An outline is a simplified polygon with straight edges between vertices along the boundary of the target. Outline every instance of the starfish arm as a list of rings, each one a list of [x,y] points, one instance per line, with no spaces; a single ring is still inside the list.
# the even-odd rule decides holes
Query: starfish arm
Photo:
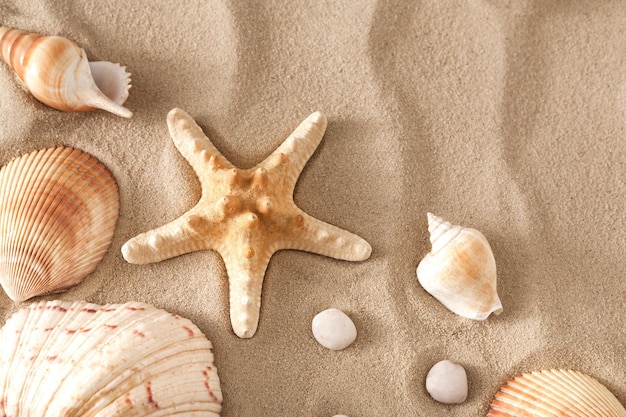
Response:
[[[170,134],[175,145],[184,158],[187,160],[202,183],[206,177],[207,168],[215,171],[221,168],[230,169],[235,168],[217,149],[203,132],[193,118],[184,111],[175,107],[168,113],[167,122]],[[211,184],[201,184],[203,188]]]
[[[269,250],[257,252],[246,242],[241,242],[237,245],[227,245],[218,250],[224,261],[228,276],[229,284],[229,296],[230,318],[233,331],[239,338],[251,338],[255,333],[258,326],[260,313],[262,288],[265,272],[273,252]]]
[[[214,244],[207,235],[203,236],[198,234],[196,230],[195,224],[202,221],[198,216],[189,212],[179,218],[169,223],[158,228],[141,234],[131,239],[123,245],[121,250],[124,258],[127,262],[135,264],[144,264],[156,262],[174,257],[191,252],[204,249],[212,249]]]
[[[327,223],[301,212],[300,215],[302,219],[301,224],[293,239],[282,242],[282,249],[293,249],[305,251],[342,260],[351,261],[362,261],[368,259],[371,254],[372,249],[369,243],[360,237],[354,234]]]
[[[255,168],[262,167],[270,171],[280,164],[286,172],[280,174],[284,177],[285,183],[292,191],[304,167],[319,145],[325,132],[327,121],[326,117],[320,112],[315,112],[306,118],[282,144],[269,156]],[[287,164],[283,163],[287,160]]]

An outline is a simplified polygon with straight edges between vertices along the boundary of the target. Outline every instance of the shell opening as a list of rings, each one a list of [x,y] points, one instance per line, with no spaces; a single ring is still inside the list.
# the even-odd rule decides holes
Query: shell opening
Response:
[[[94,82],[100,91],[113,102],[120,106],[124,104],[129,95],[130,83],[130,76],[121,65],[105,61],[98,61],[94,62],[88,62]],[[132,113],[124,108],[130,114],[122,117],[130,117]]]

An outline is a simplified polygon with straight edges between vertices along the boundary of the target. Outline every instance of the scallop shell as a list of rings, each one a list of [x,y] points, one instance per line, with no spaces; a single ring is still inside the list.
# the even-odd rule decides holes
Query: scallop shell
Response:
[[[464,317],[477,320],[485,320],[491,313],[498,314],[503,310],[496,288],[496,266],[492,251],[486,238],[477,230],[454,225],[428,212],[428,228],[432,245],[432,251],[424,257],[417,267],[417,277],[423,288],[437,299],[447,308],[453,312]]]
[[[116,182],[109,170],[96,158],[80,150],[69,147],[58,147],[36,151],[13,160],[0,169],[0,283],[11,299],[20,302],[38,295],[63,291],[79,283],[96,268],[111,243],[119,212],[119,197]]]
[[[88,62],[85,51],[73,42],[65,38],[57,36],[46,36],[0,26],[0,49],[3,59],[9,64],[25,87],[40,101],[49,106],[64,111],[87,111],[97,109],[102,109],[122,117],[131,118],[132,112],[121,105],[127,100],[130,84],[130,75],[118,64],[103,61]]]
[[[548,417],[566,416],[571,417],[626,417],[626,410],[609,390],[594,378],[580,372],[571,370],[544,370],[525,374],[516,377],[505,384],[496,395],[490,406],[488,417],[506,417],[525,416]]]
[[[214,364],[211,343],[191,321],[143,303],[112,304],[102,306],[85,302],[49,301],[31,304],[15,312],[0,331],[0,416],[20,417],[75,416],[89,417],[126,416],[218,416],[221,410],[222,397],[219,378]]]

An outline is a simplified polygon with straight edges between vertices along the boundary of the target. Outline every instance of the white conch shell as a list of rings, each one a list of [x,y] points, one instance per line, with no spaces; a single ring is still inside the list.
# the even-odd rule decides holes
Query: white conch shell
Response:
[[[544,370],[525,374],[516,377],[503,385],[492,402],[487,417],[507,417],[526,416],[549,417],[565,416],[572,417],[626,417],[626,410],[606,387],[592,377],[577,371],[569,370]]]
[[[11,299],[20,302],[38,295],[63,291],[79,283],[94,270],[106,252],[111,243],[119,213],[119,195],[116,182],[109,170],[96,158],[80,150],[69,147],[58,147],[36,151],[13,160],[0,169],[0,283]]]
[[[87,111],[95,109],[102,109],[122,117],[131,118],[132,112],[121,105],[127,100],[130,85],[130,75],[118,64],[103,61],[95,62],[88,62],[85,51],[73,42],[65,38],[56,36],[45,36],[0,26],[0,49],[3,59],[10,65],[26,88],[40,101],[49,106],[64,111]]]
[[[485,320],[491,313],[498,314],[503,310],[496,288],[496,266],[492,251],[486,238],[477,230],[454,225],[428,212],[428,226],[432,248],[431,252],[424,257],[417,268],[417,277],[423,288],[437,299],[447,308],[457,314],[467,318],[478,320]]]
[[[143,303],[111,304],[102,306],[85,302],[49,301],[36,303],[21,308],[10,317],[0,332],[0,416],[35,417],[61,416],[65,417],[162,416],[220,416],[222,399],[219,378],[214,364],[211,343],[191,321]]]

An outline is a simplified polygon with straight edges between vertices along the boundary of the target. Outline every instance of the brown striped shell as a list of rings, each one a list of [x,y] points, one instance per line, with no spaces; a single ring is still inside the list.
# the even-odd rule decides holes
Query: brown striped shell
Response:
[[[102,306],[85,302],[49,301],[36,303],[23,307],[13,314],[0,331],[0,416],[22,417],[75,416],[88,417],[173,416],[220,416],[222,399],[219,378],[214,364],[211,343],[191,321],[143,303],[110,304]]]
[[[0,51],[4,60],[9,64],[25,87],[40,101],[49,106],[64,111],[87,111],[97,109],[102,109],[122,117],[132,117],[132,112],[121,105],[127,100],[130,84],[130,75],[118,64],[103,61],[88,62],[85,51],[73,42],[65,38],[57,36],[46,36],[0,26]]]
[[[0,283],[11,299],[20,302],[38,295],[63,291],[79,283],[96,268],[110,245],[119,213],[119,195],[115,180],[109,170],[96,158],[80,150],[69,147],[58,147],[36,151],[13,160],[0,169]]]
[[[562,416],[573,417],[626,417],[626,410],[606,387],[592,377],[577,371],[569,370],[545,370],[522,374],[509,381],[501,387],[491,404],[487,417],[558,417]]]

